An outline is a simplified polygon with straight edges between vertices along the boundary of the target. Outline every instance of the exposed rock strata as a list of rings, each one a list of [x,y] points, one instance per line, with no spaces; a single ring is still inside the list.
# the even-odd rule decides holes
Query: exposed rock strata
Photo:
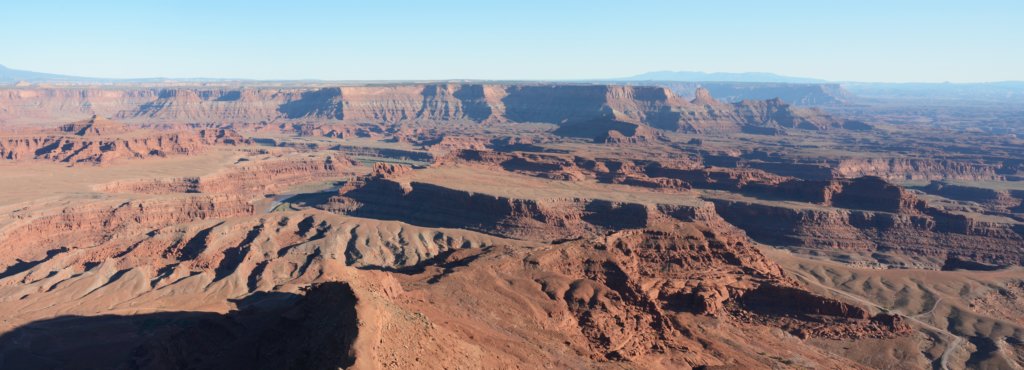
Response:
[[[528,85],[428,84],[422,85],[350,86],[315,89],[266,89],[248,88],[236,90],[175,89],[108,90],[88,89],[12,89],[0,91],[0,121],[19,120],[59,120],[95,114],[129,120],[158,120],[197,123],[247,123],[280,120],[335,120],[356,123],[370,123],[412,121],[539,122],[557,124],[618,121],[676,131],[778,133],[790,128],[819,130],[848,124],[817,111],[793,107],[778,100],[720,103],[709,97],[690,102],[677,96],[666,88],[649,86],[585,85]],[[614,133],[609,140],[619,140]]]

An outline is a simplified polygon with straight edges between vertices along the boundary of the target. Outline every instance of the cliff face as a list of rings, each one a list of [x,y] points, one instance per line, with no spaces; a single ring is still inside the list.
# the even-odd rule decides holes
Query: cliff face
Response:
[[[850,178],[864,176],[875,176],[893,180],[931,180],[944,179],[967,180],[998,180],[1003,178],[998,172],[1000,167],[996,165],[983,163],[973,163],[942,159],[920,158],[866,158],[862,159],[846,159],[838,161],[834,166],[833,172],[836,176]]]
[[[699,90],[701,98],[692,102],[678,97],[665,87],[602,85],[540,85],[454,84],[450,83],[279,89],[267,88],[250,88],[227,90],[189,88],[173,89],[0,89],[0,122],[21,122],[66,121],[93,114],[128,120],[167,121],[198,123],[247,123],[280,120],[335,120],[355,123],[378,122],[396,122],[412,120],[494,122],[534,122],[560,124],[610,120],[646,125],[663,129],[699,132],[710,131],[742,131],[773,133],[785,128],[818,129],[844,126],[842,122],[814,110],[793,107],[778,100],[720,103],[709,96],[706,90]]]

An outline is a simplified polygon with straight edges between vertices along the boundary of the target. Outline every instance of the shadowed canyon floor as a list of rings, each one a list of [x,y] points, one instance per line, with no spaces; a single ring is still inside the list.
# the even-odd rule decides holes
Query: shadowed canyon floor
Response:
[[[712,369],[1020,368],[1024,360],[1024,141],[1014,135],[957,131],[899,119],[916,111],[835,108],[830,112],[793,106],[777,99],[722,103],[700,87],[688,98],[665,87],[570,84],[393,84],[366,86],[214,89],[204,88],[11,88],[0,93],[0,368],[57,369],[124,368],[346,368],[369,369],[444,368]]]

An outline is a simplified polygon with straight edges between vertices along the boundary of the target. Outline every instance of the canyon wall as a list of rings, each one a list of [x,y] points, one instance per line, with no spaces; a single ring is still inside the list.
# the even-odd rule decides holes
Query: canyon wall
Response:
[[[352,86],[317,88],[251,88],[227,89],[186,88],[168,89],[146,88],[17,88],[0,90],[0,123],[67,122],[91,115],[111,117],[128,121],[159,121],[197,123],[246,123],[282,120],[311,121],[335,120],[355,123],[417,120],[440,121],[569,123],[608,120],[642,124],[664,129],[695,132],[716,131],[736,132],[741,130],[772,133],[785,128],[820,129],[845,126],[846,122],[835,119],[819,111],[791,106],[777,99],[726,103],[715,100],[704,89],[698,89],[697,98],[691,101],[681,98],[665,87],[573,84],[521,84],[517,85],[440,83]]]

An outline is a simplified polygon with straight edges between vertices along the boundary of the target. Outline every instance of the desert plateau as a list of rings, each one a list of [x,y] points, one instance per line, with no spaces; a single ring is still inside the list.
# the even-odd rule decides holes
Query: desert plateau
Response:
[[[0,369],[1023,369],[1024,353],[1024,85],[1000,62],[961,69],[902,63],[938,50],[922,36],[876,15],[918,19],[907,7],[781,5],[792,17],[760,5],[758,15],[693,10],[696,25],[665,21],[693,6],[600,4],[568,13],[566,4],[518,6],[436,4],[462,21],[408,3],[386,11],[375,5],[183,4],[86,8],[76,4],[44,9],[21,3],[11,11],[54,17],[50,30],[0,28],[13,41],[0,58],[108,77],[79,77],[0,67]],[[1005,8],[976,30],[958,22],[977,12],[942,4],[929,11],[958,21],[906,21],[918,29],[979,35],[990,27],[1021,27],[1000,21],[1014,12]],[[595,78],[654,65],[793,70],[838,77],[826,80],[761,73],[649,72],[622,78]],[[815,16],[849,26],[857,14],[894,33],[883,37],[865,28],[806,31]],[[143,78],[161,69],[188,76],[222,73],[240,78]],[[948,48],[986,48],[988,44],[963,45],[950,36]],[[725,58],[725,50],[744,50],[743,58]],[[903,82],[947,77],[956,82]]]

